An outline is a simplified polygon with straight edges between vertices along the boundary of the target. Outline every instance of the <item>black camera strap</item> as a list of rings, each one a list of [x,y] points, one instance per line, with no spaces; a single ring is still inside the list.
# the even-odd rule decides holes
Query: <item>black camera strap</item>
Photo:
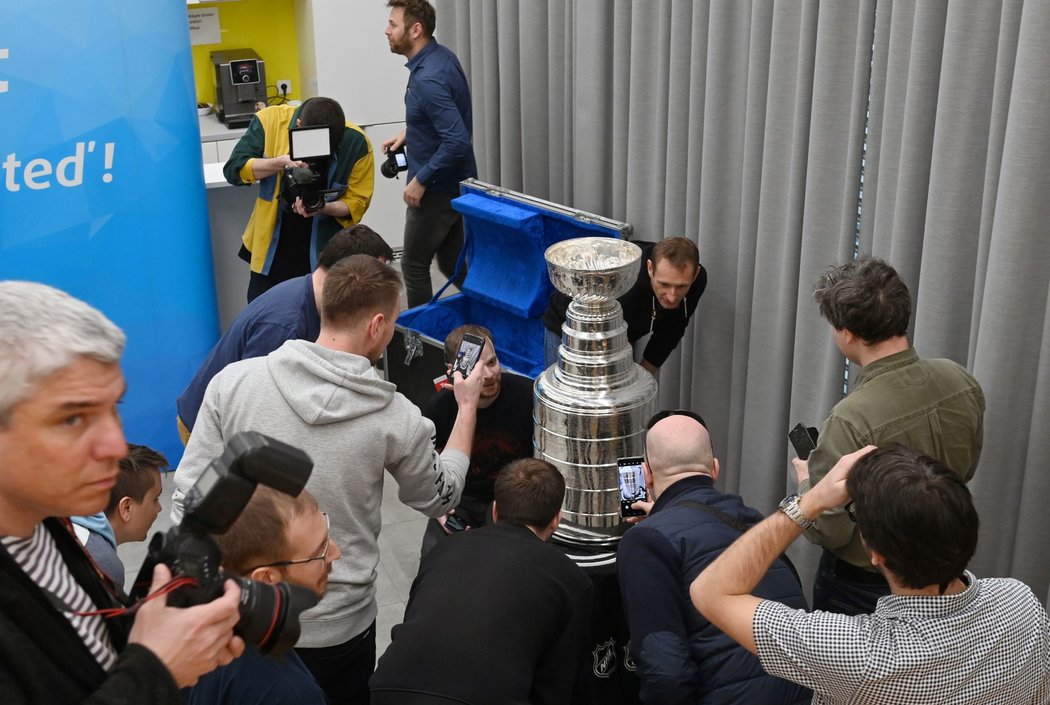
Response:
[[[738,531],[742,534],[747,532],[755,524],[747,524],[716,508],[702,502],[694,500],[684,500],[675,504],[678,506],[685,506],[701,510],[717,519],[724,524]],[[781,553],[779,558],[787,565],[801,588],[802,583],[798,571],[791,560],[786,553]]]

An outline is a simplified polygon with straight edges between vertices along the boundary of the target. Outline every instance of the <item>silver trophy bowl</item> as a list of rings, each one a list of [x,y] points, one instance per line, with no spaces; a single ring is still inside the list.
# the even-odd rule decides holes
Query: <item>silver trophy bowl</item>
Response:
[[[617,458],[644,454],[644,424],[654,411],[657,384],[652,375],[636,364],[618,298],[629,291],[636,281],[640,269],[641,249],[633,243],[613,238],[594,237],[569,240],[551,246],[544,252],[552,285],[572,299],[566,311],[557,363],[548,368],[536,381],[534,410],[536,455],[552,463],[566,477],[566,494],[562,509],[563,519],[554,539],[564,544],[583,546],[614,546],[627,526],[620,515]]]
[[[641,250],[636,244],[623,240],[605,237],[591,237],[563,241],[548,248],[544,253],[551,282],[559,291],[574,299],[596,299],[609,300],[618,298],[628,291],[636,280]]]

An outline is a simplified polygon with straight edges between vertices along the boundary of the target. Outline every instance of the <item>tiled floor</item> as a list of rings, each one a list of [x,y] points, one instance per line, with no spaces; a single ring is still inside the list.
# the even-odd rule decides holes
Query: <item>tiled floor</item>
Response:
[[[390,640],[390,629],[401,621],[410,588],[418,567],[419,549],[426,518],[400,503],[396,497],[397,485],[391,478],[386,479],[382,509],[382,527],[379,539],[380,559],[376,584],[378,609],[377,626],[377,655],[382,654]],[[147,542],[121,544],[117,550],[126,568],[125,586],[129,589],[147,552]],[[171,526],[169,513],[173,486],[172,473],[165,473],[163,478],[164,490],[160,499],[164,508],[150,533],[150,539],[156,531],[167,531]]]

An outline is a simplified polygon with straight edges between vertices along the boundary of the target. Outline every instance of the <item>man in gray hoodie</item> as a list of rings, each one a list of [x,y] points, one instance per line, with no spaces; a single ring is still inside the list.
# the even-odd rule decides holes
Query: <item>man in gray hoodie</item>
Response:
[[[317,343],[292,340],[265,357],[244,360],[227,366],[210,381],[184,456],[176,472],[172,520],[181,521],[183,497],[209,463],[222,454],[226,440],[241,430],[254,430],[303,449],[315,463],[307,488],[323,502],[330,516],[331,536],[347,558],[333,565],[327,593],[318,605],[302,615],[302,636],[296,650],[325,691],[330,703],[368,703],[368,683],[375,661],[375,587],[384,469],[395,478],[399,500],[429,517],[439,517],[458,504],[468,466],[483,372],[479,365],[467,379],[457,372],[453,385],[459,411],[449,440],[440,456],[433,447],[434,425],[372,367],[391,340],[399,307],[401,280],[394,268],[366,255],[355,255],[337,262],[328,272],[322,294],[321,328]]]

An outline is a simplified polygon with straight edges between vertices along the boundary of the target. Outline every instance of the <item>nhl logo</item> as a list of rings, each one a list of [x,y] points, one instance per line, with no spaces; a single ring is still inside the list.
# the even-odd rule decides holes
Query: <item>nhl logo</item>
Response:
[[[629,651],[630,642],[627,643],[629,644],[623,647],[623,655],[624,665],[627,670],[633,672],[637,672],[637,665],[631,657]]]
[[[609,640],[598,645],[592,653],[593,657],[593,671],[595,675],[600,678],[609,678],[611,674],[615,671],[617,664],[615,645],[615,640],[611,637]]]

